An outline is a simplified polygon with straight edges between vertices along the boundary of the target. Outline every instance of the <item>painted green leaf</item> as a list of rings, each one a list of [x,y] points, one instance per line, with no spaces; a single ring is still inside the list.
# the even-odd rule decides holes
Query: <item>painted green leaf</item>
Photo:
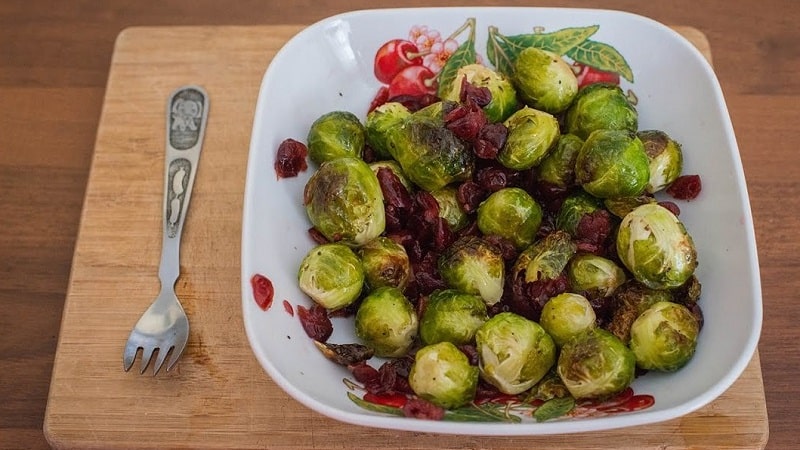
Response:
[[[563,56],[568,51],[585,41],[599,30],[598,24],[592,26],[567,28],[547,33],[533,33],[507,36],[500,34],[496,27],[489,27],[489,39],[487,43],[487,57],[499,72],[510,75],[513,68],[513,63],[520,51],[528,47],[535,47],[550,51]]]
[[[400,416],[404,415],[401,409],[399,408],[372,403],[364,400],[351,392],[347,392],[348,398],[354,403],[363,409],[375,412],[383,413]]]
[[[574,408],[575,404],[574,398],[567,396],[568,397],[556,398],[549,400],[536,409],[533,415],[537,422],[542,422],[560,417],[566,414]]]
[[[462,422],[508,422],[517,423],[521,421],[520,417],[513,414],[507,414],[505,405],[495,404],[486,404],[478,406],[471,405],[447,411],[443,420]]]
[[[633,82],[633,72],[624,57],[613,47],[607,44],[591,40],[587,40],[566,52],[566,55],[576,61],[584,64],[604,71],[613,72],[618,74],[630,82]]]
[[[449,92],[451,85],[455,80],[457,75],[458,69],[469,64],[473,64],[477,62],[477,57],[475,47],[474,18],[472,22],[467,21],[471,27],[468,39],[458,47],[456,51],[448,58],[438,76],[438,88],[437,92],[440,97],[446,92]]]

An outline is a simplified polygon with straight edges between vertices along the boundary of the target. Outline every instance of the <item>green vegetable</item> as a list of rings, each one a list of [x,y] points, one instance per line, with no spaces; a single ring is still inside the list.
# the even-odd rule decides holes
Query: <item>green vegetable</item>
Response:
[[[404,290],[408,285],[411,275],[411,267],[408,255],[403,246],[384,236],[379,236],[360,248],[359,252],[364,269],[366,282],[369,289],[373,289],[388,286]]]
[[[312,123],[307,138],[307,143],[309,158],[314,162],[318,164],[340,157],[361,157],[365,141],[365,128],[354,114],[346,111],[334,111],[322,115]]]
[[[523,249],[532,243],[539,229],[542,219],[542,209],[536,201],[523,189],[514,187],[507,187],[493,193],[483,202],[479,206],[477,212],[477,226],[484,235],[494,235],[508,239],[519,249]]]
[[[560,113],[568,108],[578,92],[578,85],[577,78],[568,64],[558,55],[552,52],[534,47],[528,47],[519,53],[513,67],[513,81],[524,103],[534,108],[554,114]]]
[[[444,408],[454,409],[469,403],[474,399],[478,381],[478,368],[469,364],[468,357],[453,344],[449,342],[441,342],[433,345],[426,346],[417,351],[414,362],[410,370],[408,379],[410,386],[416,395],[435,404]]]
[[[573,397],[577,399],[600,399],[610,397],[622,391],[632,383],[635,374],[636,360],[632,351],[614,335],[600,328],[593,328],[568,341],[561,349],[557,364],[557,372]]]
[[[452,289],[438,290],[429,295],[424,312],[420,320],[419,333],[422,343],[428,345],[446,341],[458,345],[470,343],[473,339],[476,331],[488,318],[486,305],[480,296],[462,293]]]
[[[644,369],[664,371],[674,371],[684,366],[693,356],[696,348],[699,331],[699,323],[697,319],[685,306],[670,302],[658,302],[651,306],[634,321],[630,333],[630,347],[636,358],[637,365]]]
[[[455,78],[448,91],[444,93],[441,98],[457,102],[461,100],[462,88],[462,81],[466,78],[467,82],[477,87],[490,89],[491,101],[483,108],[489,122],[501,122],[510,116],[518,107],[516,90],[511,82],[503,75],[481,64],[470,64],[459,68]]]
[[[299,288],[317,303],[327,309],[332,310],[340,309],[353,303],[361,293],[364,281],[364,272],[360,260],[350,247],[337,243],[318,245],[310,251],[301,262],[298,274]]]
[[[510,116],[504,123],[508,130],[508,135],[505,144],[498,154],[497,159],[502,165],[508,168],[518,170],[526,170],[534,167],[542,161],[559,140],[560,132],[557,119],[551,114],[528,107],[524,107]]]
[[[557,346],[561,347],[572,338],[596,326],[596,316],[589,301],[581,295],[570,293],[563,293],[551,298],[543,307],[539,323],[552,338]]]
[[[382,287],[373,291],[362,300],[355,317],[355,326],[356,336],[375,351],[375,355],[381,357],[399,357],[405,355],[413,345],[418,331],[418,319],[414,307],[399,289],[391,287]]]
[[[635,108],[630,102],[619,86],[612,84],[595,83],[587,86],[580,90],[565,115],[565,127],[567,133],[576,135],[582,139],[587,139],[594,131],[607,129],[628,131],[635,134],[638,130],[638,114]]]
[[[591,195],[601,198],[612,198],[636,196],[643,193],[650,177],[649,168],[649,162],[642,143],[634,133],[617,130],[599,130],[593,132],[586,140],[577,157],[575,170],[577,182]]]
[[[444,251],[438,261],[438,269],[443,279],[450,287],[469,294],[480,295],[487,305],[492,305],[500,301],[503,292],[504,282],[504,261],[500,252],[496,247],[481,238],[472,236],[466,236],[459,239]]]

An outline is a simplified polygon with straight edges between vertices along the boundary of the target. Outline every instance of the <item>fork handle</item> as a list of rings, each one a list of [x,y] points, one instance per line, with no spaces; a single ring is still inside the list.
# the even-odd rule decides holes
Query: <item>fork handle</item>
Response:
[[[208,94],[201,86],[189,85],[178,88],[170,96],[167,104],[166,119],[166,157],[164,187],[163,220],[164,224],[161,260],[159,270],[159,277],[162,283],[162,288],[173,288],[180,272],[179,259],[180,241],[199,161],[209,110]]]

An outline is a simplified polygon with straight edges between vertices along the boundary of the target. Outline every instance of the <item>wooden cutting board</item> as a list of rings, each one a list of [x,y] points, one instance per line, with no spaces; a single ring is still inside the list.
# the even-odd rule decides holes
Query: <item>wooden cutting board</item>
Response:
[[[44,425],[45,437],[56,448],[259,448],[292,449],[375,448],[388,449],[453,448],[511,449],[550,448],[763,448],[767,442],[768,424],[760,365],[757,353],[740,379],[716,401],[694,413],[665,423],[587,434],[510,438],[436,435],[371,429],[340,423],[309,410],[283,392],[262,369],[251,352],[244,332],[240,301],[240,251],[241,217],[248,150],[255,105],[263,73],[278,49],[302,28],[298,26],[260,26],[256,27],[168,27],[127,29],[118,37],[109,76],[64,311]],[[210,118],[183,239],[178,293],[190,317],[191,333],[187,349],[175,370],[155,376],[122,371],[121,353],[131,327],[158,292],[157,267],[160,254],[164,151],[165,101],[175,87],[190,83],[202,84],[210,94]],[[708,56],[710,52],[706,37],[695,28],[675,27]]]

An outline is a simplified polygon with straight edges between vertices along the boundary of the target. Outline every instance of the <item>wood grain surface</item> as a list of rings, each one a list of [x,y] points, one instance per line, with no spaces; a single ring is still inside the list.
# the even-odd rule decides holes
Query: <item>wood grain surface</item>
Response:
[[[315,1],[241,0],[224,5],[212,0],[81,0],[66,2],[42,0],[5,0],[0,3],[0,309],[0,448],[47,448],[42,428],[62,311],[104,97],[115,39],[123,28],[134,25],[251,25],[308,24],[336,13],[363,8],[401,6],[444,6],[456,3],[449,0],[329,0]],[[668,2],[642,2],[634,0],[563,0],[557,6],[621,9],[648,16],[667,24],[687,24],[705,33],[714,51],[714,66],[723,88],[737,136],[747,180],[756,229],[761,270],[765,314],[760,350],[770,429],[768,449],[796,448],[796,413],[800,407],[800,390],[795,369],[800,365],[800,328],[796,325],[800,307],[797,293],[800,288],[800,219],[796,213],[800,204],[800,166],[796,157],[797,107],[800,102],[800,10],[794,0],[679,0]],[[549,6],[553,2],[522,0],[494,1],[458,1],[459,5]],[[462,448],[479,448],[482,443],[468,439]],[[315,416],[306,417],[309,429],[319,424]],[[210,279],[211,292],[220,292],[221,285]],[[107,404],[109,412],[120,411],[110,399]],[[281,408],[282,402],[276,401],[263,408]],[[249,431],[240,424],[230,434]],[[207,418],[200,414],[194,420],[201,426]],[[125,295],[107,302],[129,302]],[[155,243],[141,252],[157,252]],[[270,447],[270,439],[257,446]],[[598,446],[614,448],[598,440]],[[90,381],[102,374],[90,374]]]
[[[261,78],[270,58],[299,28],[290,26],[252,27],[143,27],[127,29],[117,40],[86,193],[44,423],[45,436],[56,448],[158,448],[163,447],[327,449],[340,448],[528,448],[545,445],[572,448],[595,448],[599,439],[612,448],[690,448],[694,447],[761,448],[767,443],[768,427],[760,365],[757,355],[741,379],[717,401],[690,415],[666,423],[607,432],[565,436],[499,438],[434,435],[362,428],[337,422],[313,412],[291,399],[266,375],[253,357],[244,333],[240,309],[239,268],[242,200],[252,119]],[[157,271],[162,190],[164,101],[174,87],[191,82],[203,85],[210,94],[211,113],[182,246],[182,274],[176,287],[193,325],[190,341],[176,372],[154,377],[122,372],[119,352],[128,332],[158,290]],[[704,35],[693,28],[678,28],[708,55],[709,47]]]

